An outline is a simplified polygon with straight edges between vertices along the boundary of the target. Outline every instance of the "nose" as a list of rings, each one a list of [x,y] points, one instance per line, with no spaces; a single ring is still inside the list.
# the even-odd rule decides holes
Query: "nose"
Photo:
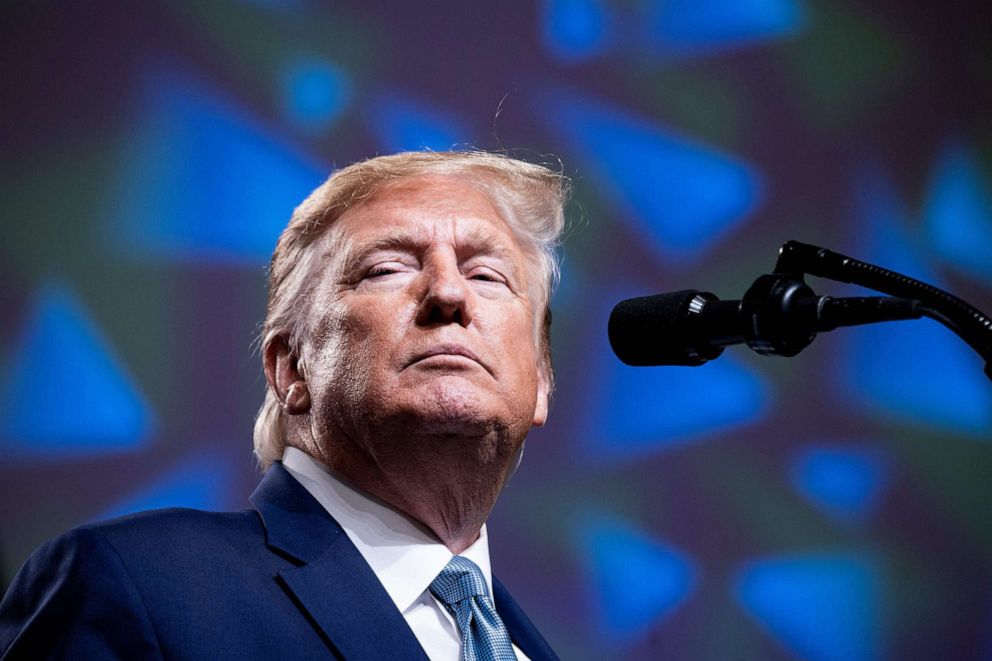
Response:
[[[422,272],[423,286],[417,317],[417,324],[424,326],[450,324],[454,323],[466,327],[471,323],[474,310],[474,294],[468,286],[456,262],[453,258],[438,257],[430,261]]]

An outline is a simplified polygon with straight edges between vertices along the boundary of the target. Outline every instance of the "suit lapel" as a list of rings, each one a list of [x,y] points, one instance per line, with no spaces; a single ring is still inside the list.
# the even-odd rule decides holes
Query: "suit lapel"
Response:
[[[494,601],[498,614],[506,626],[511,638],[518,648],[523,652],[533,661],[559,661],[557,656],[516,602],[512,598],[499,580],[494,575],[493,580]]]
[[[291,558],[296,566],[281,569],[279,576],[302,608],[342,656],[349,659],[401,658],[406,659],[427,659],[426,655],[400,613],[371,569],[337,523],[304,488],[277,462],[268,471],[251,499],[262,518],[266,531],[267,545],[276,552]]]

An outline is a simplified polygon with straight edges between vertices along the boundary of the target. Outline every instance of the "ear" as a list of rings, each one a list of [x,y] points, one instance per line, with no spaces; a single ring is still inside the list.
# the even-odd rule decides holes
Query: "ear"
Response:
[[[533,426],[543,426],[547,420],[549,408],[550,388],[550,378],[547,366],[541,366],[538,371],[538,386],[537,388]]]
[[[284,412],[290,415],[298,415],[309,412],[311,404],[308,387],[297,357],[290,347],[284,336],[277,335],[264,345],[263,352],[263,363],[266,379]]]

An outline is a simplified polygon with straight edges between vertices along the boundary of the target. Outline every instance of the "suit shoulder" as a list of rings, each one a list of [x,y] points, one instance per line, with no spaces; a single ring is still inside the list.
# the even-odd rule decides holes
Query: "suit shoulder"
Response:
[[[253,543],[264,535],[258,513],[252,509],[235,512],[211,512],[181,508],[171,508],[144,512],[79,526],[62,536],[70,540],[81,540],[87,537],[94,537],[104,541],[119,552],[149,550],[161,555],[202,552],[206,548],[222,547],[246,543]]]
[[[149,626],[144,605],[119,555],[108,542],[84,527],[79,527],[48,541],[30,556],[15,576],[0,605],[0,658],[109,658],[119,656],[115,651],[119,645],[140,658],[155,658],[158,654],[154,633]],[[116,639],[111,633],[116,631],[121,633]]]
[[[257,513],[253,508],[235,512],[215,512],[184,508],[168,508],[140,512],[120,517],[94,522],[80,526],[74,530],[89,531],[108,538],[131,534],[188,534],[192,532],[208,532],[215,531],[219,533],[229,532],[233,530],[257,528],[259,523]]]
[[[60,581],[84,591],[93,577],[113,577],[113,583],[132,585],[144,604],[161,604],[171,599],[203,600],[203,595],[191,596],[198,586],[214,585],[226,590],[246,582],[249,568],[271,565],[260,519],[255,511],[220,513],[183,509],[151,511],[77,527],[47,542],[30,557],[20,573],[23,584],[42,584]]]

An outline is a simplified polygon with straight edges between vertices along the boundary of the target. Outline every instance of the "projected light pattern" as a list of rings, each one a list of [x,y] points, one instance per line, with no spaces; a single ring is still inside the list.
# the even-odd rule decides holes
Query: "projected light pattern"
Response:
[[[341,69],[330,62],[320,58],[302,56],[292,59],[285,68],[283,78],[285,112],[291,120],[306,129],[314,131],[326,129],[336,120],[347,107],[351,92],[351,85],[347,76]]]
[[[671,446],[698,440],[756,422],[766,413],[770,403],[769,387],[761,376],[731,357],[696,368],[681,367],[664,370],[643,369],[623,365],[611,357],[604,356],[603,363],[608,366],[602,371],[603,390],[593,394],[589,411],[596,411],[597,419],[589,428],[598,432],[590,441],[590,450],[596,459],[635,457]]]
[[[392,152],[425,150],[444,151],[471,144],[471,134],[459,119],[449,111],[434,107],[427,103],[402,96],[396,93],[383,93],[375,98],[369,118],[372,130],[383,149]]]
[[[850,330],[844,339],[849,348],[840,367],[845,381],[843,391],[855,406],[874,407],[888,415],[906,421],[933,425],[982,438],[992,438],[992,392],[982,372],[980,359],[950,331],[930,319],[862,327]],[[908,233],[908,219],[890,180],[880,170],[871,170],[855,183],[859,217],[866,230],[865,260],[941,286],[932,269],[919,259],[920,248],[911,244]]]
[[[602,53],[608,45],[608,12],[601,0],[544,0],[542,30],[545,47],[557,59],[564,62],[577,62],[590,59]]]
[[[871,661],[885,657],[879,641],[884,639],[885,618],[881,606],[882,580],[873,558],[860,553],[831,551],[762,559],[745,567],[737,580],[736,587],[742,606],[769,631],[774,638],[799,658],[815,661]]]
[[[626,213],[635,234],[647,240],[662,262],[697,260],[753,212],[762,198],[760,177],[753,167],[659,126],[628,115],[624,111],[581,96],[562,94],[555,101],[552,126],[574,144],[600,185]]]
[[[65,285],[50,282],[40,289],[21,335],[21,343],[13,348],[0,397],[0,445],[8,456],[66,460],[74,457],[136,450],[146,443],[153,426],[153,416],[136,386],[78,299]]]
[[[108,241],[116,244],[121,234],[139,256],[168,260],[267,264],[274,244],[294,207],[325,178],[329,168],[291,145],[290,141],[250,115],[250,111],[222,97],[204,82],[168,70],[148,75],[141,115],[136,119],[134,136],[124,157],[114,199],[115,223],[107,229]]]
[[[489,521],[494,568],[563,658],[704,661],[735,659],[837,660],[983,658],[992,651],[992,491],[992,388],[973,352],[934,321],[913,321],[834,331],[791,360],[761,357],[738,345],[705,367],[630,368],[613,357],[604,332],[609,309],[622,298],[695,287],[733,300],[772,265],[785,240],[809,241],[935,284],[992,313],[992,98],[988,94],[992,29],[963,7],[840,0],[548,0],[491,4],[229,0],[139,4],[110,0],[95,14],[81,3],[12,3],[2,21],[0,168],[0,451],[0,583],[7,581],[34,546],[76,524],[154,507],[242,508],[259,479],[251,453],[251,424],[266,387],[252,343],[265,313],[265,266],[293,208],[333,170],[365,157],[408,149],[492,148],[561,167],[575,185],[564,247],[564,282],[552,302],[556,389],[548,424],[529,439],[527,455]],[[869,291],[810,277],[818,295],[863,295]]]
[[[686,555],[665,542],[650,537],[626,523],[601,513],[589,513],[579,526],[578,537],[585,554],[584,564],[597,594],[594,604],[600,611],[602,634],[607,638],[629,643],[671,614],[694,590],[697,579],[697,570]]]
[[[795,487],[815,505],[830,516],[844,522],[865,520],[877,506],[882,491],[886,482],[886,469],[877,452],[866,448],[837,448],[827,445],[819,445],[806,448],[799,452],[792,465],[792,481]]]
[[[707,53],[749,43],[776,39],[791,35],[804,27],[806,20],[804,3],[799,0],[652,0],[648,5],[647,34],[654,47],[663,52],[688,53]]]
[[[951,141],[942,148],[934,168],[928,198],[925,219],[928,233],[938,254],[951,266],[992,283],[992,185],[973,148],[961,141]]]
[[[853,379],[850,383],[849,395],[862,406],[871,405],[899,419],[970,434],[987,440],[992,426],[992,398],[988,391],[988,382],[981,373],[982,363],[944,327],[928,320],[912,327],[908,324],[860,329],[851,339],[852,346],[847,364]]]
[[[153,509],[180,507],[216,511],[224,509],[228,502],[233,480],[233,472],[230,467],[217,452],[207,452],[197,456],[184,459],[180,465],[171,468],[119,502],[95,516],[94,521],[108,519]]]

